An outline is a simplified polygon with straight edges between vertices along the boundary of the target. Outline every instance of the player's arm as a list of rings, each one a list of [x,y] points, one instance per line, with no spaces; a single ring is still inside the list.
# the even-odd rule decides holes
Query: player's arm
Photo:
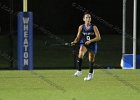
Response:
[[[82,27],[82,25],[80,25],[78,29],[78,31],[77,35],[75,39],[71,44],[73,45],[79,42],[81,37]]]
[[[100,33],[97,27],[97,26],[94,25],[93,27],[95,34],[96,37],[86,42],[85,44],[89,45],[90,43],[100,41],[101,40]]]

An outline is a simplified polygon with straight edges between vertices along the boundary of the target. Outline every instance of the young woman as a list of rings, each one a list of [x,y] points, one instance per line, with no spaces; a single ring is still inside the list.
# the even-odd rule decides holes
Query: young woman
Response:
[[[92,24],[91,23],[91,14],[89,13],[85,13],[83,17],[83,21],[85,22],[84,24],[80,25],[78,31],[77,36],[73,42],[70,44],[74,45],[80,41],[80,46],[78,58],[78,69],[75,73],[75,74],[73,75],[78,76],[82,75],[82,70],[81,68],[82,64],[82,60],[86,52],[88,52],[89,60],[89,72],[88,76],[83,79],[86,80],[91,80],[93,77],[94,72],[93,67],[95,59],[95,56],[97,52],[97,43],[100,39],[101,40],[100,34],[98,30],[97,26],[96,26]]]

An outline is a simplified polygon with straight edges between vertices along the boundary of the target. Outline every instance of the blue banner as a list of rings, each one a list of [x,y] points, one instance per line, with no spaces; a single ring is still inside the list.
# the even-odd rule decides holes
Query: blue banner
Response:
[[[21,70],[32,70],[33,68],[33,13],[31,12],[19,12],[18,15],[18,69]]]

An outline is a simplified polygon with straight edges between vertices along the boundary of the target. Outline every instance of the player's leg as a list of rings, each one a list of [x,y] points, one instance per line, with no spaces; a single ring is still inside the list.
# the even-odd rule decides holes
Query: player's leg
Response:
[[[94,70],[93,69],[95,60],[95,56],[97,52],[97,44],[93,44],[95,45],[89,47],[89,65],[90,69],[89,67],[89,72],[88,76],[83,79],[85,80],[91,80],[92,79],[94,74]]]
[[[84,46],[80,46],[78,58],[77,63],[78,63],[77,70],[74,75],[77,76],[83,75],[82,74],[82,68],[81,70],[82,65],[82,61],[84,56],[87,51],[87,48]]]
[[[78,61],[77,60],[78,64],[78,70],[81,71],[82,61],[84,56],[87,51],[87,48],[85,46],[81,46],[79,50]]]
[[[89,52],[89,72],[88,76],[83,79],[86,80],[91,80],[93,78],[94,72],[93,68],[95,59],[95,55],[94,52],[90,51]]]
[[[95,55],[92,51],[90,52],[89,53],[89,73],[93,73],[94,72],[93,69],[95,59]]]

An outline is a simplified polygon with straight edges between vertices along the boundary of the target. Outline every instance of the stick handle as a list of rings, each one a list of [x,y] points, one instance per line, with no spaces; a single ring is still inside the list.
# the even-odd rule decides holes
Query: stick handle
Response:
[[[72,43],[65,43],[64,45],[68,46],[72,46]],[[84,43],[75,43],[75,45],[78,44],[86,44]]]

